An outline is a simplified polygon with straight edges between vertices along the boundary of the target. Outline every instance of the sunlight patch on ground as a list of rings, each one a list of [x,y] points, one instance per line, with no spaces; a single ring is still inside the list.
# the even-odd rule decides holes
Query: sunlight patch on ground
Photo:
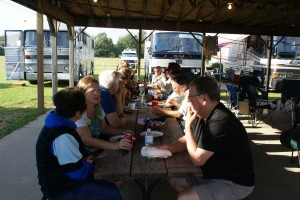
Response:
[[[285,156],[290,157],[291,156],[291,152],[266,152],[267,155],[281,156]]]
[[[277,144],[275,145],[279,144],[278,145],[280,144],[281,146],[281,144],[279,140],[252,140],[252,142],[254,142],[256,144],[273,144],[271,145]]]
[[[300,172],[300,167],[284,167],[285,170],[291,172]]]

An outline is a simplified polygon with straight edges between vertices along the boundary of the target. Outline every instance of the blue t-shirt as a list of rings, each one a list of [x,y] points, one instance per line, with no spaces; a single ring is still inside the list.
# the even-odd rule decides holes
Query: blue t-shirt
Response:
[[[103,110],[106,115],[110,113],[116,112],[116,108],[115,103],[112,96],[108,90],[109,89],[107,89],[100,85],[101,95],[101,105]]]

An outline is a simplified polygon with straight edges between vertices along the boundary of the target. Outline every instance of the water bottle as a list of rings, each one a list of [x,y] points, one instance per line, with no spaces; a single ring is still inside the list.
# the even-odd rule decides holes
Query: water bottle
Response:
[[[145,136],[145,146],[153,146],[153,135],[150,128],[148,128],[146,133]]]

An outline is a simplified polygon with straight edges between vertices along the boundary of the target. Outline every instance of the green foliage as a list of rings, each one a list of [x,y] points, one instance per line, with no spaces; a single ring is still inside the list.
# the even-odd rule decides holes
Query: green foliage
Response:
[[[124,36],[119,38],[118,42],[114,45],[111,38],[108,37],[106,33],[99,33],[95,38],[95,56],[98,57],[119,57],[124,49],[128,48],[138,50],[138,35],[134,35],[134,39],[128,32],[128,34]],[[142,43],[141,50],[142,50],[141,55],[142,58],[144,54],[144,43]],[[142,40],[146,37],[146,33],[144,30],[142,33]]]
[[[108,38],[106,33],[99,33],[95,38],[95,56],[98,57],[115,57],[116,55],[114,53],[114,46],[111,38]]]
[[[4,55],[4,36],[0,36],[0,55]]]
[[[213,63],[211,67],[215,69],[215,68],[219,68],[220,67],[220,63],[218,62],[214,63]],[[223,64],[221,62],[221,68],[223,68]]]

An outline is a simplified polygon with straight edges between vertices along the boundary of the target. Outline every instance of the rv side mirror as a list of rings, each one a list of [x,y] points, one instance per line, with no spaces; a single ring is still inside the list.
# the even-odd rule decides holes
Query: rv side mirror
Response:
[[[152,53],[152,48],[150,46],[148,49],[148,53],[150,56],[153,52]]]
[[[78,47],[81,49],[83,46],[83,42],[81,41],[78,42]]]

